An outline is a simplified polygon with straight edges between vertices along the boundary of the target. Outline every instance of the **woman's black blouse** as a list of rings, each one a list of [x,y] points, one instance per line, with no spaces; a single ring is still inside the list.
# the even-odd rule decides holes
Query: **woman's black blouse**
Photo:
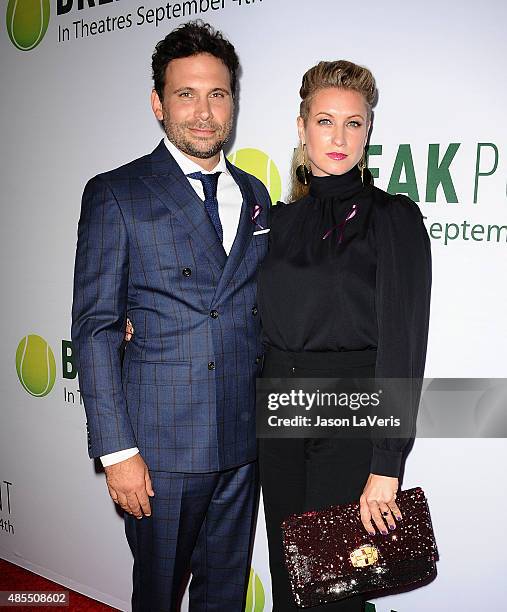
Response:
[[[344,175],[312,178],[309,195],[291,204],[278,204],[272,208],[270,216],[269,251],[258,273],[258,302],[266,345],[291,352],[377,350],[375,376],[381,378],[422,378],[424,373],[429,317],[431,278],[431,259],[429,239],[418,206],[404,195],[391,195],[369,184],[363,186],[359,170],[355,167]],[[398,477],[401,465],[402,451],[409,440],[386,438],[373,440],[372,473]],[[371,178],[366,170],[365,183]]]

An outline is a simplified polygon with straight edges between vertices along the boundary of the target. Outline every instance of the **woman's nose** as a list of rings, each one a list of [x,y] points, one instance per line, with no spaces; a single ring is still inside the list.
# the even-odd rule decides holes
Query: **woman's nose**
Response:
[[[345,136],[344,129],[339,127],[337,127],[334,132],[333,135],[333,143],[337,146],[343,146],[345,143]]]

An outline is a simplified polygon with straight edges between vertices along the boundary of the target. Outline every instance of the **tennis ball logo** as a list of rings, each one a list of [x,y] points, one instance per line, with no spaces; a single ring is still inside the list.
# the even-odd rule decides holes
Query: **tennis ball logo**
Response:
[[[265,184],[273,203],[279,200],[281,196],[281,179],[278,169],[273,161],[267,154],[260,150],[252,148],[244,148],[232,153],[228,158],[231,163],[237,166],[241,169],[253,175]]]
[[[54,354],[51,348],[45,339],[37,335],[31,334],[24,337],[20,342],[17,348],[16,355],[16,370],[21,384],[27,392],[36,397],[42,397],[48,394],[52,389],[54,385],[56,377],[56,366]]]
[[[261,580],[251,567],[246,602],[244,612],[263,612],[265,603],[265,595],[263,586]]]
[[[12,42],[19,50],[26,51],[32,50],[41,42],[45,35],[48,27],[50,16],[50,0],[9,0],[7,6],[6,19],[7,31]]]

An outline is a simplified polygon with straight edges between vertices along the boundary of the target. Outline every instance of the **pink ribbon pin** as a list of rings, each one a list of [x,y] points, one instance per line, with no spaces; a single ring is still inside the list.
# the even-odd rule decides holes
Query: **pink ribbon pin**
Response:
[[[357,205],[353,204],[351,209],[347,215],[344,221],[334,226],[325,233],[322,239],[324,240],[329,237],[334,230],[337,229],[339,230],[338,237],[338,243],[340,244],[342,241],[344,228],[347,222],[353,218],[356,214],[357,210]]]
[[[257,222],[257,218],[259,217],[262,212],[263,208],[260,204],[255,204],[253,207],[253,212],[251,216],[251,221],[257,226],[261,229],[265,229],[264,228],[261,224]]]

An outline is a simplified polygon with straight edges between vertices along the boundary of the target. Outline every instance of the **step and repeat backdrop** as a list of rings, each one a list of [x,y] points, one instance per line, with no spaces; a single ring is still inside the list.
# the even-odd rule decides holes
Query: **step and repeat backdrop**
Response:
[[[122,519],[108,495],[103,474],[88,458],[84,412],[69,338],[73,266],[81,193],[88,178],[153,150],[163,135],[148,105],[151,86],[150,59],[156,42],[185,20],[202,18],[222,30],[236,45],[242,64],[236,131],[227,153],[235,163],[265,181],[274,202],[287,194],[289,159],[297,142],[296,121],[301,77],[305,70],[321,59],[349,59],[369,67],[378,80],[379,92],[368,163],[379,187],[410,195],[421,207],[432,242],[434,274],[431,326],[426,375],[430,377],[505,377],[507,360],[507,241],[505,79],[507,5],[502,0],[405,2],[393,0],[341,3],[334,0],[200,0],[176,2],[161,0],[4,0],[1,7],[1,206],[0,241],[1,266],[0,433],[0,556],[122,610],[130,610],[131,554],[124,537]],[[421,589],[371,601],[370,611],[422,612],[448,610],[507,609],[507,597],[502,552],[506,529],[505,439],[418,439],[408,459],[403,487],[422,486],[428,496],[440,553],[437,579]],[[271,611],[270,583],[264,521],[260,508],[246,612]]]

